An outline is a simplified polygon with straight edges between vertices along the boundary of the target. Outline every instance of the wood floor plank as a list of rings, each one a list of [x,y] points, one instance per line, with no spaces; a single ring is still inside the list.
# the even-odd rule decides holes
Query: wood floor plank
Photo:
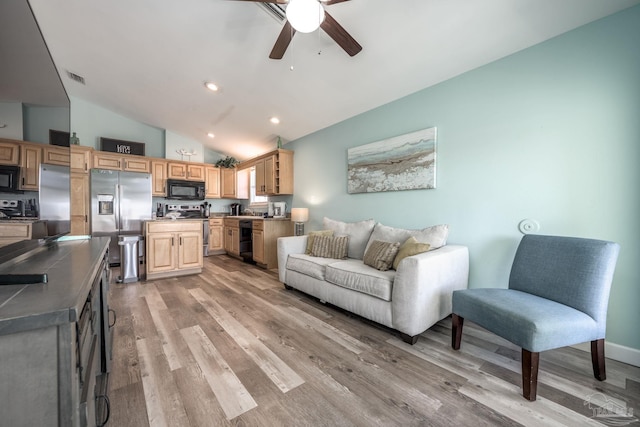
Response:
[[[203,331],[197,326],[181,330],[181,332],[193,354],[204,376],[225,413],[228,421],[257,406],[256,402],[231,370],[228,364],[212,344]]]
[[[230,315],[207,294],[203,291],[199,289],[194,289],[189,291],[200,304],[202,304],[216,322],[222,326],[238,343],[243,349],[278,387],[284,393],[285,393],[305,382],[296,372],[290,368],[268,348],[254,336],[248,332],[245,328]]]
[[[149,422],[150,426],[175,426],[188,425],[188,418],[173,379],[169,372],[169,368],[160,351],[161,344],[157,339],[149,338],[136,341],[140,362],[140,367]]]

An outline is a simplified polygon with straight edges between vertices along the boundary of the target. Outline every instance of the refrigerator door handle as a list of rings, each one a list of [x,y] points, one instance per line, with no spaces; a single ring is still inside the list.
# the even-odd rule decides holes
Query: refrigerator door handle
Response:
[[[116,192],[118,200],[117,203],[118,209],[117,214],[116,227],[118,233],[122,230],[122,206],[121,208],[122,200],[122,187],[120,184],[116,184]]]

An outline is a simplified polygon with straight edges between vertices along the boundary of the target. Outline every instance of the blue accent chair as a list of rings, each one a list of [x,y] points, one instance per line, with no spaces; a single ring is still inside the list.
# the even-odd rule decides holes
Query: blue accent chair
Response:
[[[523,396],[530,401],[536,400],[539,353],[543,351],[590,341],[593,368],[595,379],[606,380],[604,352],[607,309],[610,290],[619,251],[618,243],[590,239],[536,235],[525,235],[518,246],[509,279],[508,289],[482,288],[459,290],[453,292],[452,323],[452,347],[459,351],[464,318],[471,321],[521,347],[522,351]]]

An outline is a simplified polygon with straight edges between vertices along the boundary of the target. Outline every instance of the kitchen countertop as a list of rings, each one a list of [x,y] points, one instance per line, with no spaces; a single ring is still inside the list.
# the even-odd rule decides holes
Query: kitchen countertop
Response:
[[[20,217],[19,218],[9,219],[4,219],[0,218],[0,224],[7,224],[5,223],[14,224],[22,224],[30,222],[34,223],[37,222],[46,222],[46,220],[41,220],[36,218]]]
[[[0,274],[37,274],[48,273],[48,283],[21,285],[0,285],[0,336],[20,331],[63,324],[77,320],[88,293],[87,283],[97,275],[102,259],[108,248],[109,237],[93,237],[52,243],[40,246],[11,261],[0,264]]]
[[[229,219],[254,220],[278,221],[290,221],[290,218],[286,217],[281,218],[277,218],[271,217],[265,218],[261,216],[244,215],[238,216],[233,216],[229,215],[224,217]]]

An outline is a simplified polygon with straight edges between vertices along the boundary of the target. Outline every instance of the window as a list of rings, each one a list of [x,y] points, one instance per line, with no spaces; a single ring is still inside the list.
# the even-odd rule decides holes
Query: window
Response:
[[[255,167],[250,168],[250,201],[249,206],[265,206],[268,202],[268,196],[256,196],[256,178]]]

